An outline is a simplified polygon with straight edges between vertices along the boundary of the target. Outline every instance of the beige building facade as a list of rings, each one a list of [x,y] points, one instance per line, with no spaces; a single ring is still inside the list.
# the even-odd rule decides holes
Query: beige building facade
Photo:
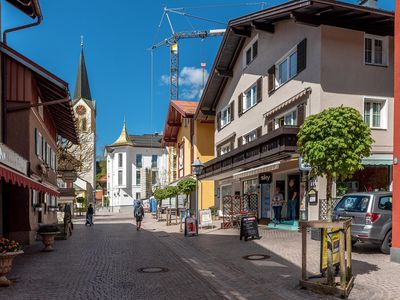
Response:
[[[327,108],[341,105],[356,108],[370,125],[374,141],[371,157],[364,159],[365,170],[357,173],[351,181],[340,183],[341,191],[387,190],[391,188],[391,177],[393,122],[393,14],[338,2],[328,6],[323,2],[293,1],[233,20],[229,24],[230,29],[225,35],[204,92],[196,116],[199,120],[215,120],[215,159],[207,163],[203,177],[216,180],[216,202],[222,212],[224,196],[236,196],[257,195],[258,201],[256,209],[259,219],[273,219],[271,197],[278,186],[287,201],[292,190],[288,182],[295,182],[294,186],[299,197],[296,209],[296,219],[306,212],[309,219],[318,219],[320,215],[320,203],[308,203],[305,196],[308,182],[318,191],[320,200],[325,198],[325,180],[318,177],[309,182],[299,168],[299,156],[296,150],[297,134],[299,127],[307,116],[318,113]],[[371,17],[367,26],[361,26],[357,16]],[[281,210],[284,218],[292,218],[286,203]],[[344,21],[343,14],[354,17],[350,21]],[[261,184],[266,177],[271,182]]]

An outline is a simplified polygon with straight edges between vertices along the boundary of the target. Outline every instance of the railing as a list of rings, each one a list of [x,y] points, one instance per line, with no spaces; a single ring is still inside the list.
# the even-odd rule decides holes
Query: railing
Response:
[[[320,199],[319,202],[319,220],[327,220],[327,209],[328,211],[327,199]],[[332,210],[331,208],[332,214],[331,218],[335,217],[333,215],[333,210],[338,203],[341,198],[342,197],[332,198]]]
[[[223,214],[223,222],[222,224],[223,228],[231,228],[239,224],[240,218],[241,216],[251,214],[257,215],[258,209],[258,194],[254,193],[255,194],[250,194],[242,196],[238,195],[228,195],[223,198],[223,208],[222,206]]]
[[[296,152],[297,148],[297,135],[299,128],[296,126],[284,126],[261,137],[254,141],[239,147],[206,163],[205,166],[204,171],[200,178],[204,178],[222,173],[227,170],[235,168],[251,167],[254,165],[258,165],[261,163],[266,163],[283,158],[283,156]]]

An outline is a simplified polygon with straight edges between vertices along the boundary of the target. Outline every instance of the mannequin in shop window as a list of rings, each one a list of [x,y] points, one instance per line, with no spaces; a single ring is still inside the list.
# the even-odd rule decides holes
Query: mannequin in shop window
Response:
[[[288,202],[289,210],[289,214],[288,219],[291,220],[296,220],[296,210],[298,198],[298,193],[295,186],[295,181],[294,179],[290,179],[289,182],[289,198]]]

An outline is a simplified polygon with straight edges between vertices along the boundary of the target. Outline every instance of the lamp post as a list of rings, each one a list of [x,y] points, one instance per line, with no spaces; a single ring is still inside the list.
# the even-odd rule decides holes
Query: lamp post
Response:
[[[193,163],[192,166],[192,172],[196,177],[196,195],[195,208],[196,224],[196,228],[198,232],[198,225],[199,223],[198,218],[199,214],[198,201],[198,176],[202,173],[204,166],[198,157]]]

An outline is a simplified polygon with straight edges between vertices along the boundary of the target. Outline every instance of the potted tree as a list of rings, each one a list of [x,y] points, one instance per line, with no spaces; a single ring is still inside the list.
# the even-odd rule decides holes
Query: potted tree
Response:
[[[217,220],[218,213],[218,209],[214,206],[212,206],[208,209],[210,209],[212,218],[213,221]]]
[[[179,193],[182,194],[186,195],[185,206],[186,209],[188,206],[188,199],[190,194],[196,191],[196,180],[192,178],[189,177],[180,181],[177,186],[178,186]]]
[[[13,259],[18,255],[23,253],[21,246],[18,242],[4,238],[0,238],[0,286],[8,286],[12,283],[6,277],[7,274],[11,271],[12,267]]]
[[[153,193],[154,198],[157,200],[158,207],[157,214],[157,219],[159,220],[161,217],[161,210],[162,200],[166,198],[164,189],[162,188],[157,188]]]
[[[54,246],[54,240],[56,235],[60,234],[60,232],[57,225],[42,225],[37,232],[42,238],[42,241],[45,247],[42,251],[49,252],[54,250],[53,244]]]

